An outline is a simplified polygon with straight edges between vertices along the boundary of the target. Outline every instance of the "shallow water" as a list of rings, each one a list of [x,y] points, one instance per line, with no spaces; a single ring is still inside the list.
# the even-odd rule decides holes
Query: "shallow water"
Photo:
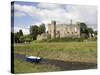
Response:
[[[54,65],[60,68],[61,71],[71,70],[75,70],[88,69],[96,69],[97,68],[97,64],[96,63],[84,62],[70,61],[54,60],[55,59],[46,59],[42,58],[42,60],[38,63],[42,65],[43,64],[47,64]],[[22,60],[25,61],[25,57],[26,58],[24,54],[16,54],[18,53],[14,54],[14,57]]]

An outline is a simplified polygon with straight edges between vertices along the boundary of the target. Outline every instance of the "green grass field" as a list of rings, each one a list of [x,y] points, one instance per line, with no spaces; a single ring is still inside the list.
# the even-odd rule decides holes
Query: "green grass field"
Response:
[[[33,55],[34,56],[39,56],[45,59],[53,60],[57,60],[67,62],[78,62],[91,63],[95,63],[96,65],[97,61],[97,42],[95,41],[88,41],[86,42],[58,42],[46,43],[48,42],[44,43],[35,43],[33,42],[29,44],[14,44],[14,53],[23,54],[25,54],[27,56]],[[14,63],[15,68],[14,66],[15,73],[21,73],[36,72],[41,72],[56,71],[60,71],[61,69],[61,68],[56,66],[52,64],[42,64],[40,63],[36,64],[23,61],[21,59],[15,58]],[[80,64],[79,66],[81,66]],[[70,67],[72,67],[71,65]]]

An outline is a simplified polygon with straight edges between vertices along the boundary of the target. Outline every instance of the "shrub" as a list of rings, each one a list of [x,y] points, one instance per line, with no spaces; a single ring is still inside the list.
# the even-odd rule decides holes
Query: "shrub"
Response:
[[[75,38],[67,37],[63,37],[65,38],[60,38],[48,39],[39,40],[38,42],[68,42],[75,41],[80,42],[84,40],[83,38]]]

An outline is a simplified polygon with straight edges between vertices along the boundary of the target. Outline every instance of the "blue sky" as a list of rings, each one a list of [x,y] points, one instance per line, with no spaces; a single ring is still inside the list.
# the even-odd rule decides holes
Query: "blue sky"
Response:
[[[20,30],[18,29],[22,29],[24,33],[24,34],[28,34],[29,32],[29,27],[32,25],[40,25],[41,23],[45,23],[46,25],[52,21],[50,20],[56,20],[58,24],[59,23],[68,23],[69,25],[71,19],[74,24],[77,22],[85,22],[88,26],[93,28],[96,29],[97,29],[97,8],[96,6],[78,5],[73,5],[69,4],[71,5],[63,4],[44,3],[42,2],[43,3],[35,2],[23,2],[15,1],[14,4],[14,31],[16,32]]]

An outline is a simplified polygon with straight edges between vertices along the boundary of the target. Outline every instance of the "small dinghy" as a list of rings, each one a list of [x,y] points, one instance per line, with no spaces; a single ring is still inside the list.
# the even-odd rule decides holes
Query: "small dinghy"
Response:
[[[26,58],[27,63],[28,62],[37,63],[41,61],[41,58],[39,57],[33,56],[29,56],[27,57]]]

